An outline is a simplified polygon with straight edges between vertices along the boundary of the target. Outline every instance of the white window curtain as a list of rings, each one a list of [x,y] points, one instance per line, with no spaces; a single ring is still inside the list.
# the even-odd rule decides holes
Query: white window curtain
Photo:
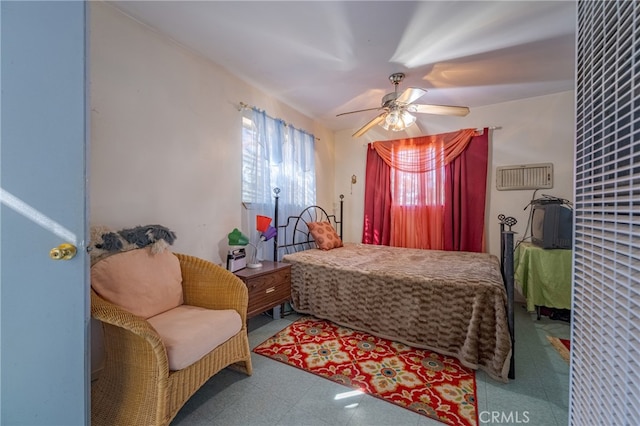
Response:
[[[262,215],[274,218],[274,188],[279,188],[279,224],[272,222],[273,226],[284,224],[288,216],[299,214],[302,209],[316,203],[315,158],[315,137],[311,134],[295,128],[281,120],[270,117],[263,111],[253,108],[245,112],[243,131],[243,202],[246,208],[245,213],[246,230],[252,241],[257,241],[258,235],[255,226],[255,215]],[[260,246],[259,259],[273,260],[273,241],[269,241]]]

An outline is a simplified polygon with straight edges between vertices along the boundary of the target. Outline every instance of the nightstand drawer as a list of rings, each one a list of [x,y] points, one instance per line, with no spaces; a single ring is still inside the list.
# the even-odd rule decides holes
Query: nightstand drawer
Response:
[[[272,292],[274,288],[283,283],[289,283],[291,275],[290,269],[287,269],[274,272],[270,274],[247,279],[246,282],[250,295],[255,294],[259,294],[265,292],[267,293]]]
[[[250,315],[256,312],[262,312],[274,306],[285,302],[290,299],[290,286],[285,285],[277,286],[270,287],[259,293],[249,293],[249,301],[248,312]]]
[[[247,317],[250,318],[265,311],[289,301],[291,297],[291,265],[282,263],[263,261],[263,268],[250,269],[246,268],[235,273],[238,277],[242,279],[248,290],[248,302]]]

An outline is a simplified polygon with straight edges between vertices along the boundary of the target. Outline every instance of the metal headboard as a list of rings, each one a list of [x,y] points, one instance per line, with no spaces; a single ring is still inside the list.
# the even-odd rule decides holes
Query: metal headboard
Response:
[[[274,246],[273,250],[274,260],[280,260],[279,253],[287,254],[309,249],[316,248],[315,241],[309,231],[307,224],[310,222],[317,222],[328,221],[333,225],[341,239],[343,238],[343,211],[344,195],[340,194],[339,218],[334,214],[328,214],[326,210],[319,206],[315,205],[307,207],[297,216],[289,216],[284,224],[280,225],[279,214],[279,198],[280,188],[274,188],[275,200],[274,223],[277,230],[277,234],[274,238]]]

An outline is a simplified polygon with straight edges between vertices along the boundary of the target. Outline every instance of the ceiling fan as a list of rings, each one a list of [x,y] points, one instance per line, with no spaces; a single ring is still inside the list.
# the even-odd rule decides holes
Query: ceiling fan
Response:
[[[469,108],[461,106],[430,105],[428,104],[415,104],[413,103],[428,92],[424,89],[412,87],[405,89],[402,93],[398,93],[398,85],[405,77],[405,73],[394,73],[389,76],[389,79],[394,86],[394,92],[386,94],[382,99],[380,107],[358,110],[337,114],[337,116],[367,111],[378,110],[384,110],[380,114],[366,124],[352,135],[355,137],[361,136],[378,123],[386,130],[399,131],[406,129],[414,123],[417,118],[410,113],[424,113],[431,114],[464,116],[469,113]]]

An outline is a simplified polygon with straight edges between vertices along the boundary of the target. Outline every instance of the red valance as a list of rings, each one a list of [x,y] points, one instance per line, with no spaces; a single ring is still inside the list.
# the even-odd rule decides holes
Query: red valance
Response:
[[[481,134],[475,129],[463,129],[458,131],[412,138],[375,142],[371,144],[383,161],[391,167],[406,172],[425,172],[443,167],[448,164],[461,154],[467,147],[472,137]],[[412,155],[405,155],[400,153],[408,151],[404,148],[411,148]],[[437,146],[439,148],[443,145],[445,149],[429,149]]]

